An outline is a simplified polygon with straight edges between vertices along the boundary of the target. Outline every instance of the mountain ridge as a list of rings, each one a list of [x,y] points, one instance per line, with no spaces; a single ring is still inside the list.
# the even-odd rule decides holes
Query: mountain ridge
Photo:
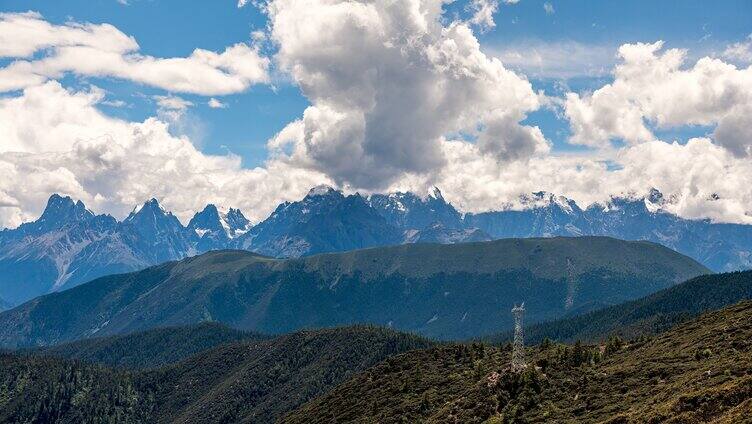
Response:
[[[210,204],[184,225],[153,198],[134,209],[127,219],[119,221],[108,215],[96,215],[69,197],[53,195],[40,219],[0,233],[0,296],[13,306],[39,295],[68,288],[103,275],[131,271],[213,250],[232,248],[252,251],[275,257],[298,257],[321,253],[407,243],[458,243],[506,238],[601,235],[630,240],[646,240],[659,243],[694,258],[715,271],[725,271],[752,268],[752,225],[732,224],[715,224],[706,220],[685,220],[665,211],[663,195],[655,189],[644,197],[615,197],[605,204],[595,204],[583,209],[570,199],[545,192],[537,192],[520,198],[518,209],[462,214],[446,201],[438,188],[424,196],[408,192],[362,196],[358,193],[347,195],[328,186],[315,187],[300,201],[282,203],[262,222],[252,226],[237,208],[224,212]]]
[[[0,346],[48,345],[88,337],[113,335],[156,327],[186,325],[213,319],[240,329],[272,334],[294,331],[301,328],[370,323],[440,338],[476,337],[507,328],[513,324],[507,311],[515,301],[527,300],[530,322],[558,318],[570,310],[596,301],[612,304],[640,297],[709,271],[694,260],[654,243],[623,241],[606,237],[511,239],[459,244],[410,244],[315,255],[302,258],[278,259],[243,251],[215,251],[131,273],[103,277],[71,289],[39,297],[0,315]]]

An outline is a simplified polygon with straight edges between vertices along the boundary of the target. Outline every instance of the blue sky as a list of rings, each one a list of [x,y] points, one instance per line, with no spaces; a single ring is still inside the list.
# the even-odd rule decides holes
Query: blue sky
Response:
[[[540,76],[531,71],[528,76],[536,89],[554,95],[562,82],[575,91],[594,89],[611,80],[609,74],[587,75],[586,69],[594,67],[609,70],[614,61],[615,49],[625,42],[665,40],[668,46],[690,49],[690,57],[718,53],[728,44],[745,38],[752,30],[752,2],[742,0],[716,2],[711,6],[705,1],[690,0],[613,2],[521,0],[518,4],[502,4],[495,16],[496,28],[476,34],[484,50],[492,54],[513,49],[542,49],[574,44],[599,52],[588,58],[571,57],[569,67],[584,75]],[[249,41],[252,30],[263,29],[266,24],[265,16],[251,5],[241,8],[233,0],[199,1],[132,0],[126,6],[115,0],[0,0],[0,10],[8,12],[39,11],[50,23],[61,24],[69,20],[80,22],[109,23],[135,38],[140,46],[140,53],[160,57],[187,56],[196,48],[220,51],[230,44]],[[293,119],[300,117],[308,102],[298,88],[281,78],[272,86],[259,84],[242,93],[220,97],[228,108],[214,109],[207,107],[205,97],[185,94],[179,95],[195,104],[187,113],[191,128],[184,129],[201,150],[210,154],[223,154],[230,151],[242,157],[245,167],[261,165],[266,156],[265,142]],[[165,94],[164,90],[152,88],[129,81],[68,76],[62,82],[71,87],[92,83],[108,91],[108,101],[124,101],[128,107],[100,106],[106,113],[131,120],[142,120],[155,114],[157,106],[151,96]],[[567,123],[561,120],[550,110],[540,110],[531,114],[525,122],[539,126],[558,150],[582,150],[564,142],[569,134]],[[662,132],[661,135],[682,139],[689,135],[702,135],[706,128],[688,128]],[[457,2],[446,7],[448,16],[463,16],[467,14],[467,3]],[[544,2],[552,5],[553,13],[545,13]]]

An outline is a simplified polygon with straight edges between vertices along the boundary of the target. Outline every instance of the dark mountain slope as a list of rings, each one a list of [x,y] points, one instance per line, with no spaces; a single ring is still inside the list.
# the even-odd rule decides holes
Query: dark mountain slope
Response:
[[[717,309],[748,299],[752,299],[752,271],[740,272],[700,276],[641,299],[614,306],[571,318],[535,324],[525,329],[526,338],[531,343],[537,343],[546,338],[564,342],[605,340],[610,335],[619,335],[623,337],[630,338],[645,334],[655,334],[685,320],[690,319],[704,312]],[[514,336],[510,333],[492,338],[496,341],[509,340]]]
[[[147,423],[152,418],[153,395],[148,389],[144,389],[135,381],[133,374],[81,362],[49,357],[7,354],[0,351],[0,423],[40,423],[73,424],[114,422],[128,424]]]
[[[288,332],[303,328],[371,323],[443,338],[477,337],[512,326],[508,311],[515,302],[526,301],[529,323],[562,317],[568,310],[596,302],[614,304],[640,297],[708,271],[698,263],[661,246],[646,242],[628,242],[607,238],[585,238],[513,239],[453,245],[420,244],[368,249],[289,260],[272,259],[240,251],[214,252],[134,273],[101,278],[70,290],[38,298],[0,315],[0,346],[24,346],[54,344],[88,337],[120,334],[157,327],[186,325],[213,319],[238,328],[268,333]]]
[[[326,394],[304,405],[280,421],[284,423],[399,423],[403,422],[462,423],[632,423],[731,423],[749,422],[752,408],[752,302],[746,302],[704,315],[655,338],[622,345],[611,343],[603,351],[597,346],[549,344],[528,350],[529,369],[520,375],[509,372],[510,351],[481,345],[456,345],[411,352],[391,358],[345,382]]]
[[[248,422],[267,423],[338,384],[354,374],[368,368],[390,356],[414,349],[428,348],[434,344],[424,339],[388,330],[366,327],[350,327],[317,331],[307,331],[270,340],[243,341],[219,346],[175,365],[154,370],[138,372],[114,371],[105,367],[74,361],[37,356],[0,354],[0,422],[90,423],[113,422],[123,423],[188,422],[193,423]]]
[[[249,333],[229,328],[217,323],[204,323],[196,325],[181,327],[160,328],[118,336],[87,339],[44,348],[35,349],[33,353],[70,359],[75,359],[109,366],[133,369],[157,367],[177,362],[197,353],[210,349],[218,345],[245,340],[262,340],[270,337],[253,333]]]
[[[271,422],[282,413],[286,412],[319,395],[356,373],[364,370],[390,356],[410,350],[429,347],[432,343],[424,339],[383,329],[364,327],[352,327],[326,330],[306,331],[284,336],[265,342],[243,342],[217,348],[194,357],[183,363],[147,374],[148,380],[161,388],[156,395],[159,422]]]

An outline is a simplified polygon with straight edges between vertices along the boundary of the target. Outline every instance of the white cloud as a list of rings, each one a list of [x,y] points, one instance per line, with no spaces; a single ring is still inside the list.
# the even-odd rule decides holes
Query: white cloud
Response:
[[[203,125],[197,125],[199,119],[185,119],[188,108],[193,106],[193,103],[180,97],[172,95],[157,95],[153,97],[157,104],[157,116],[162,120],[168,123],[174,131],[172,132],[182,135],[188,135],[194,143],[200,142],[203,134]]]
[[[304,195],[312,185],[332,182],[323,175],[308,170],[292,168],[277,161],[267,162],[263,168],[243,169],[239,157],[206,155],[197,150],[188,138],[171,136],[168,124],[152,117],[142,122],[130,122],[106,116],[97,110],[96,103],[102,99],[102,91],[95,89],[85,92],[68,91],[55,81],[27,89],[17,96],[0,99],[0,199],[0,226],[12,226],[37,217],[51,193],[58,192],[80,198],[93,210],[110,213],[122,218],[135,205],[155,195],[184,221],[208,202],[229,206],[241,207],[246,215],[258,220],[265,218],[279,202]]]
[[[208,202],[241,208],[256,221],[263,219],[282,201],[301,198],[313,184],[334,182],[322,173],[272,158],[261,167],[243,170],[239,157],[206,155],[196,149],[189,138],[170,135],[169,124],[152,117],[142,122],[130,122],[105,116],[95,106],[104,96],[96,87],[84,92],[65,90],[56,81],[27,89],[20,95],[0,99],[0,226],[11,226],[37,217],[50,193],[59,192],[83,199],[94,211],[111,213],[122,218],[136,204],[155,196],[185,221]],[[439,145],[447,160],[430,174],[410,174],[394,182],[389,188],[423,190],[435,184],[441,188],[447,198],[468,211],[498,209],[512,201],[521,193],[545,190],[570,196],[583,204],[607,199],[609,194],[624,192],[645,193],[649,187],[656,187],[678,199],[669,206],[675,212],[688,217],[709,217],[721,221],[752,223],[752,161],[736,157],[707,139],[692,139],[685,145],[653,141],[598,154],[539,156],[533,159],[511,161],[502,166],[477,145],[463,141],[442,141]],[[269,144],[287,145],[286,139],[298,140],[305,124],[300,120],[289,125]],[[604,160],[610,160],[621,167],[615,171],[609,170]]]
[[[255,47],[240,43],[230,46],[220,53],[196,48],[189,57],[159,58],[139,54],[136,41],[109,24],[82,24],[71,22],[61,25],[51,25],[38,14],[30,12],[20,14],[6,13],[0,15],[0,57],[21,58],[0,69],[0,92],[20,89],[41,83],[48,79],[58,78],[68,72],[84,76],[120,78],[172,91],[205,95],[229,94],[244,91],[253,84],[268,82],[269,59],[261,56]],[[40,58],[30,58],[33,54],[42,52]]]
[[[713,140],[738,156],[750,155],[752,142],[752,73],[752,67],[741,69],[717,59],[706,57],[699,59],[691,68],[684,68],[686,51],[678,49],[661,50],[664,44],[660,41],[652,44],[625,44],[619,48],[619,55],[623,61],[614,69],[614,81],[589,94],[567,93],[565,112],[571,124],[573,135],[571,139],[573,143],[594,146],[607,146],[612,139],[620,138],[631,144],[647,142],[656,139],[649,125],[659,128],[679,128],[689,125],[715,126]]]
[[[177,96],[167,95],[169,96],[158,95],[153,97],[156,100],[158,107],[162,109],[169,110],[184,111],[189,107],[193,106],[193,103],[187,100]]]
[[[546,14],[550,15],[555,13],[555,10],[553,5],[549,2],[545,2],[543,5],[544,10]]]
[[[297,136],[282,144],[276,139],[269,147],[291,152],[287,155],[276,151],[280,160],[326,173],[341,184],[362,188],[384,187],[407,173],[429,173],[442,166],[446,160],[441,144],[445,135],[461,132],[477,138],[480,150],[502,161],[527,158],[547,151],[549,147],[538,128],[518,124],[529,112],[540,108],[539,99],[528,81],[505,68],[501,62],[484,54],[470,27],[462,22],[442,23],[442,0],[412,0],[393,3],[357,1],[349,2],[276,0],[268,4],[272,40],[278,45],[277,59],[282,70],[289,73],[311,103],[300,120],[291,124]]]
[[[222,102],[219,100],[215,98],[210,98],[207,104],[210,108],[215,108],[213,109],[222,108],[227,108],[227,104]]]
[[[470,3],[470,7],[474,12],[474,13],[470,20],[471,24],[479,25],[482,30],[490,29],[495,27],[495,24],[493,16],[498,10],[498,0],[472,0]]]
[[[666,207],[672,212],[688,218],[709,218],[722,222],[742,222],[752,224],[752,169],[752,162],[735,157],[706,138],[691,139],[686,145],[654,141],[601,154],[550,155],[533,160],[511,162],[502,167],[479,151],[476,146],[460,141],[451,141],[444,144],[447,156],[452,158],[445,167],[430,177],[408,177],[394,184],[390,189],[422,191],[434,185],[440,187],[446,198],[466,211],[483,211],[513,207],[520,194],[543,190],[573,198],[583,207],[595,202],[606,202],[611,195],[630,194],[645,195],[651,187],[655,187],[676,200]],[[617,170],[609,170],[608,162],[617,165]]]
[[[248,0],[238,0],[237,5],[238,8],[241,8],[245,6],[248,2]]]
[[[154,98],[160,107],[157,117],[134,123],[100,113],[96,105],[106,103],[104,91],[95,87],[78,91],[65,88],[45,74],[14,74],[31,82],[20,92],[0,96],[0,225],[12,226],[37,216],[50,193],[59,192],[83,199],[92,209],[122,217],[136,204],[155,196],[185,221],[208,202],[240,208],[256,221],[265,218],[279,202],[299,198],[314,184],[342,184],[350,189],[422,189],[439,185],[447,198],[469,211],[501,208],[525,192],[545,190],[573,197],[584,205],[621,192],[643,193],[654,186],[676,199],[668,207],[682,216],[752,224],[752,163],[749,159],[750,71],[705,57],[690,67],[683,67],[684,51],[661,51],[661,45],[625,45],[619,50],[623,62],[614,69],[614,82],[590,94],[569,94],[564,108],[574,131],[573,142],[598,147],[583,154],[552,154],[540,129],[519,122],[550,100],[533,91],[528,81],[483,52],[468,23],[442,21],[440,1],[368,2],[321,2],[314,0],[280,0],[269,3],[270,39],[280,47],[276,59],[312,104],[268,142],[270,157],[261,168],[243,169],[239,157],[202,154],[196,147],[198,141],[168,113],[189,114],[192,102],[174,95]],[[131,38],[99,26],[66,24],[10,47],[0,43],[0,52],[17,57],[52,48],[45,58],[20,62],[31,63],[65,57],[65,48],[103,50],[135,62],[173,60],[139,57],[129,45]],[[715,125],[712,137],[692,139],[683,144],[658,141],[645,121],[655,126],[669,128],[690,124]],[[230,71],[217,52],[201,62]],[[619,137],[630,141],[618,149],[609,140]],[[22,17],[35,27],[41,20],[33,15]],[[86,37],[95,31],[103,31],[95,42]],[[189,69],[196,64],[179,63],[175,69]]]
[[[743,41],[734,43],[726,47],[723,53],[723,57],[729,60],[741,63],[752,63],[752,33]]]
[[[118,53],[122,53],[137,50],[138,46],[134,38],[126,35],[110,24],[80,24],[71,22],[62,26],[54,26],[45,21],[39,13],[32,12],[24,13],[0,13],[0,57],[12,57],[23,58],[30,57],[39,50],[56,47],[87,46],[95,50]]]

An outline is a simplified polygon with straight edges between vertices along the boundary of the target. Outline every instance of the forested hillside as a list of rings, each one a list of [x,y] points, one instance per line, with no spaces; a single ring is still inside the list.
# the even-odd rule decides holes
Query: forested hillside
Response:
[[[645,338],[627,343],[614,339],[602,346],[545,344],[527,350],[528,370],[518,375],[509,371],[509,348],[494,348],[482,345],[452,345],[408,353],[391,358],[346,382],[288,415],[282,422],[307,424],[341,422],[376,423],[428,422],[447,423],[515,423],[519,422],[558,423],[635,423],[658,422],[681,423],[749,423],[752,408],[752,302],[744,302],[719,311],[709,313],[652,339]]]
[[[512,323],[509,311],[515,302],[526,301],[529,323],[555,319],[588,305],[610,305],[638,298],[709,271],[697,262],[657,244],[646,242],[630,242],[604,237],[513,239],[449,245],[433,244],[414,244],[361,250],[296,259],[274,259],[242,251],[219,251],[165,264],[134,273],[104,277],[66,291],[37,298],[0,315],[0,346],[11,347],[56,344],[83,338],[115,335],[158,327],[187,325],[215,320],[240,329],[276,334],[311,328],[368,323],[445,339],[477,337],[510,328]]]
[[[161,328],[123,335],[88,339],[32,350],[34,353],[71,359],[77,359],[87,362],[132,369],[149,368],[175,363],[197,353],[204,351],[219,345],[244,340],[265,340],[268,336],[236,330],[217,323],[203,323],[192,326]]]
[[[414,349],[424,349],[435,344],[422,338],[389,330],[367,327],[349,327],[326,330],[307,331],[265,340],[254,339],[221,345],[193,356],[185,361],[159,368],[140,372],[117,370],[88,362],[25,354],[0,353],[0,422],[89,423],[113,422],[120,423],[179,422],[202,423],[231,422],[273,422],[275,418],[320,395],[351,376],[372,366],[390,356]],[[139,345],[121,345],[122,349],[86,358],[121,364],[139,354]],[[164,358],[164,351],[156,353]]]

